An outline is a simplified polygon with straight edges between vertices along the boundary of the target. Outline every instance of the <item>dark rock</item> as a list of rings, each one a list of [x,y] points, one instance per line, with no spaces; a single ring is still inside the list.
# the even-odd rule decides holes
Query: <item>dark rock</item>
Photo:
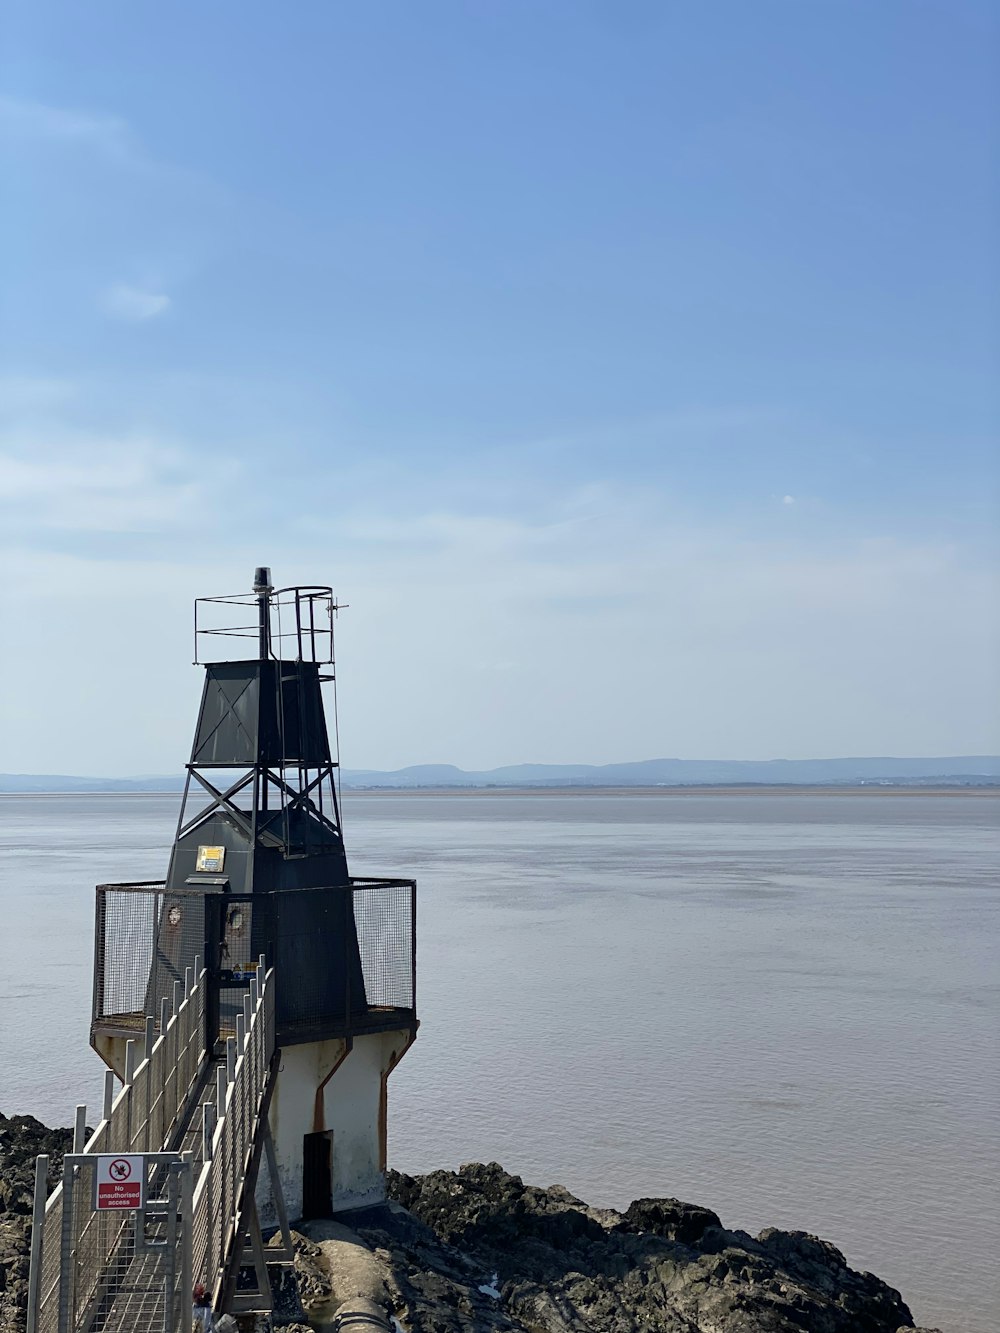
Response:
[[[804,1233],[767,1230],[757,1238],[725,1229],[715,1212],[673,1199],[640,1199],[623,1214],[591,1208],[561,1187],[532,1188],[494,1163],[416,1177],[390,1173],[389,1194],[408,1210],[388,1210],[382,1224],[363,1233],[390,1256],[396,1282],[397,1316],[409,1327],[434,1333],[471,1328],[512,1328],[541,1333],[809,1333],[892,1333],[913,1327],[911,1315],[899,1294],[871,1275],[853,1272],[835,1246]],[[500,1298],[480,1313],[476,1302],[494,1272],[502,1287]],[[478,1322],[468,1323],[468,1309],[477,1310]],[[428,1282],[428,1270],[448,1277]],[[426,1236],[428,1227],[437,1239],[436,1249]]]
[[[63,1154],[72,1147],[73,1130],[51,1130],[32,1116],[5,1116],[0,1112],[0,1333],[23,1333],[26,1317],[32,1209],[34,1190],[35,1158],[46,1153],[49,1158],[47,1186],[50,1191],[61,1177]]]
[[[645,1232],[690,1245],[701,1239],[709,1227],[721,1228],[722,1224],[717,1215],[711,1210],[670,1198],[664,1199],[642,1198],[632,1202],[622,1217],[622,1228],[632,1231]]]
[[[294,1265],[297,1278],[297,1291],[298,1301],[292,1308],[297,1318],[304,1320],[303,1303],[321,1302],[332,1295],[332,1285],[329,1274],[322,1260],[322,1252],[319,1246],[293,1229],[291,1233],[295,1258]]]

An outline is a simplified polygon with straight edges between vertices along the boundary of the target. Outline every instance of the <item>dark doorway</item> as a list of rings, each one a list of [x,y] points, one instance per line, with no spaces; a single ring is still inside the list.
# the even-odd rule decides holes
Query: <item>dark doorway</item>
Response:
[[[304,1135],[303,1168],[303,1192],[302,1217],[306,1219],[332,1216],[332,1131],[322,1131]]]

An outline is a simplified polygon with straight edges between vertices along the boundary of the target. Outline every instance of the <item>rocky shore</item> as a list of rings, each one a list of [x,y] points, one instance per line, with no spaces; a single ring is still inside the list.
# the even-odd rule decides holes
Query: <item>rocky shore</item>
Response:
[[[23,1333],[27,1296],[32,1204],[34,1187],[35,1157],[41,1154],[49,1155],[49,1190],[61,1179],[62,1154],[71,1149],[73,1133],[70,1129],[49,1129],[31,1116],[5,1116],[0,1112],[0,1333]]]
[[[596,1333],[827,1333],[891,1333],[914,1326],[901,1295],[874,1276],[852,1271],[834,1245],[800,1232],[766,1230],[756,1237],[726,1229],[712,1210],[672,1199],[638,1199],[623,1213],[590,1207],[561,1187],[533,1188],[495,1164],[475,1164],[414,1178],[391,1172],[390,1193],[397,1203],[388,1226],[362,1227],[360,1233],[384,1260],[395,1316],[414,1333],[448,1333],[452,1330],[527,1330],[537,1333],[592,1330]]]
[[[638,1199],[624,1213],[591,1207],[561,1187],[533,1188],[495,1164],[473,1164],[417,1177],[389,1172],[390,1205],[329,1222],[306,1222],[295,1235],[296,1265],[276,1281],[275,1325],[289,1333],[338,1328],[335,1311],[347,1297],[370,1296],[407,1333],[800,1333],[892,1333],[913,1329],[913,1319],[900,1294],[874,1276],[853,1271],[833,1244],[803,1233],[767,1229],[755,1237],[727,1229],[711,1210],[672,1199]],[[31,1117],[0,1117],[0,1333],[24,1333],[34,1155],[48,1152],[53,1183],[72,1136],[70,1130],[50,1130]]]

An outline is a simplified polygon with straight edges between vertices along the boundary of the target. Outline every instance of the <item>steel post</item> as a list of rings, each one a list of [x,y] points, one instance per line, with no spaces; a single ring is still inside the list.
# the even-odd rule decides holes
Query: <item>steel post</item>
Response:
[[[192,1154],[186,1151],[182,1156],[181,1191],[181,1284],[177,1326],[177,1333],[190,1333],[191,1323],[190,1311],[191,1307],[191,1293],[193,1289],[192,1264],[193,1234],[193,1177]]]
[[[125,1151],[131,1151],[133,1131],[132,1119],[133,1085],[136,1053],[134,1038],[126,1041],[125,1062],[124,1087],[126,1098],[126,1128]]]
[[[87,1109],[85,1104],[79,1104],[76,1108],[72,1150],[74,1154],[82,1153],[85,1145]]]
[[[104,1084],[103,1107],[103,1120],[110,1123],[114,1099],[114,1095],[115,1075],[113,1069],[108,1069],[105,1073]]]
[[[168,1167],[167,1181],[166,1248],[164,1254],[163,1292],[164,1298],[162,1325],[162,1333],[175,1333],[176,1283],[176,1250],[178,1211],[179,1210],[177,1165],[173,1163]]]
[[[215,1126],[215,1109],[211,1102],[203,1103],[202,1130],[203,1160],[207,1163],[212,1160],[213,1152],[213,1141]]]
[[[73,1298],[72,1289],[73,1265],[73,1192],[74,1169],[72,1164],[64,1158],[62,1184],[62,1206],[58,1300],[58,1333],[74,1333],[72,1313]]]
[[[134,1039],[129,1039],[126,1043],[124,1081],[126,1085],[131,1085],[134,1079],[136,1063],[136,1043]]]
[[[40,1284],[42,1264],[42,1248],[44,1228],[45,1210],[47,1199],[47,1179],[49,1159],[47,1155],[39,1155],[36,1159],[30,1249],[27,1319],[26,1333],[36,1333]]]

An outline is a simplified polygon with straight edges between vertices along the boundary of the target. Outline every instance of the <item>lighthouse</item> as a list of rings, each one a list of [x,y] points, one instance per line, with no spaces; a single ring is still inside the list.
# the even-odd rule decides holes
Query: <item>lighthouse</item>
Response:
[[[338,755],[327,728],[324,686],[335,688],[334,623],[339,606],[329,586],[273,587],[269,568],[258,567],[249,593],[196,599],[195,662],[205,670],[177,829],[164,882],[99,885],[92,1045],[119,1077],[125,1076],[128,1040],[157,1029],[185,972],[200,958],[207,972],[206,1042],[223,1057],[226,1038],[236,1032],[245,994],[262,960],[276,976],[275,1038],[281,1057],[267,1112],[278,1176],[290,1216],[315,1217],[380,1202],[385,1194],[388,1077],[416,1037],[415,973],[416,885],[411,879],[351,876],[348,869],[337,780]],[[262,1224],[275,1220],[270,1182],[262,1173],[257,1202]]]

